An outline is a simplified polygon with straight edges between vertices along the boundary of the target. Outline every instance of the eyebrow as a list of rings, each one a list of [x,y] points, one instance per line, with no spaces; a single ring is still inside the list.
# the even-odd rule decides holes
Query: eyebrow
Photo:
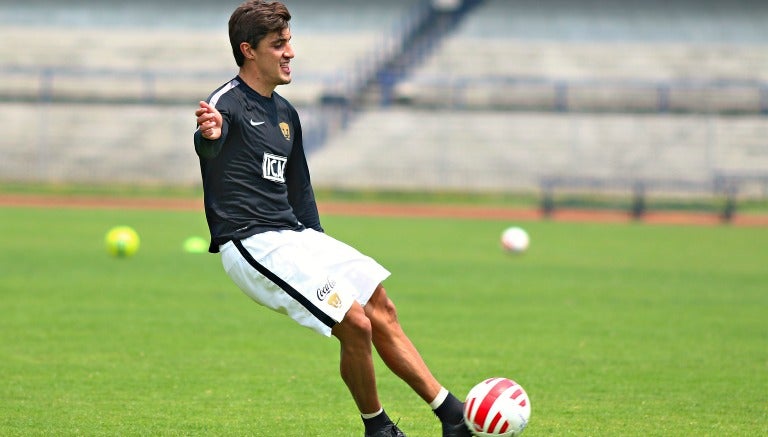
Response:
[[[292,37],[292,35],[290,35],[286,38],[281,33],[279,36],[269,42],[272,44],[283,43],[290,41]]]

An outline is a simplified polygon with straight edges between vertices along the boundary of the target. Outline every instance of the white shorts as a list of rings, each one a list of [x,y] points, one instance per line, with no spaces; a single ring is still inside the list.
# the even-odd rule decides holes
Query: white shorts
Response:
[[[331,336],[331,328],[342,320],[355,300],[365,306],[379,283],[391,274],[371,258],[362,254],[355,249],[323,233],[308,229],[303,231],[273,231],[257,234],[241,241],[230,241],[220,247],[223,266],[228,275],[244,293],[260,304],[273,310],[287,315],[300,324],[327,336]]]

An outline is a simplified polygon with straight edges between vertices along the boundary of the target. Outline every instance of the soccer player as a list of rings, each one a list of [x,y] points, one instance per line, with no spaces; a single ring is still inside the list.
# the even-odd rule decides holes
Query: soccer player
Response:
[[[198,128],[194,135],[195,149],[199,157],[204,191],[205,212],[211,236],[209,252],[220,253],[224,270],[244,293],[260,304],[288,316],[298,323],[328,337],[335,336],[340,344],[340,373],[361,414],[366,436],[405,436],[387,415],[378,397],[372,355],[372,346],[388,367],[430,405],[441,422],[444,436],[471,436],[463,421],[463,403],[437,381],[400,325],[395,307],[381,283],[390,273],[370,257],[325,234],[320,222],[302,142],[301,124],[296,109],[275,91],[276,86],[290,83],[293,52],[291,44],[290,13],[282,3],[250,0],[238,6],[229,19],[229,37],[234,57],[239,69],[237,76],[214,91],[206,101],[201,101],[195,113]]]

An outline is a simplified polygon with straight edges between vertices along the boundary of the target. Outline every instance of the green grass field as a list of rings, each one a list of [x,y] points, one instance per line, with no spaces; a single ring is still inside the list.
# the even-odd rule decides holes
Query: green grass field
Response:
[[[768,228],[699,227],[525,222],[533,244],[523,257],[502,253],[497,244],[501,230],[512,223],[492,221],[334,217],[324,219],[326,231],[372,255],[394,273],[385,284],[400,310],[401,321],[440,380],[460,396],[485,377],[506,375],[526,387],[534,407],[527,436],[765,436],[768,428]],[[182,252],[184,238],[207,233],[201,212],[190,212],[0,208],[0,376],[0,436],[49,435],[362,436],[362,425],[337,372],[338,345],[252,303],[224,276],[218,256]],[[410,437],[439,436],[439,427],[428,408],[378,361],[380,393],[386,408]],[[140,252],[131,259],[113,259],[104,252],[103,236],[112,225],[131,224],[143,238]]]

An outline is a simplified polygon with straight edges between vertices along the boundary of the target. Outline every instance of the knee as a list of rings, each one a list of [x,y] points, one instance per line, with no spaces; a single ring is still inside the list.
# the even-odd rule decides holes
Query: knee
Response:
[[[332,334],[338,338],[343,343],[355,340],[370,342],[372,337],[372,327],[371,322],[363,309],[360,305],[354,304],[346,314],[343,320],[337,324],[332,329]]]
[[[395,304],[388,296],[383,286],[379,285],[365,309],[368,318],[376,325],[398,324],[397,310]]]

